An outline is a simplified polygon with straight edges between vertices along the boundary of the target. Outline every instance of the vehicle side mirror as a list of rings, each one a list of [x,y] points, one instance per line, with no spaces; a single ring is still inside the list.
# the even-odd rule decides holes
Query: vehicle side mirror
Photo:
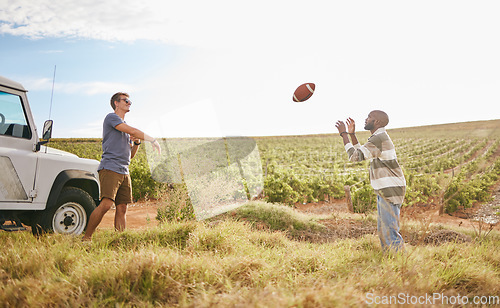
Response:
[[[48,120],[46,121],[45,121],[43,129],[42,138],[44,140],[48,140],[51,138],[52,134],[53,120]]]
[[[43,127],[42,138],[40,138],[44,141],[39,141],[34,149],[36,152],[40,151],[42,145],[47,144],[52,136],[53,120],[46,120]]]

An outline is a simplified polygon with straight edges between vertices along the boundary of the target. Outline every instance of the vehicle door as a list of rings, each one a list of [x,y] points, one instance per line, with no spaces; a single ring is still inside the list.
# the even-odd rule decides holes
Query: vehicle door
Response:
[[[27,203],[31,202],[36,193],[34,189],[34,181],[37,159],[37,154],[34,150],[33,144],[36,140],[34,124],[29,121],[28,113],[23,103],[26,98],[25,92],[21,91],[2,89],[0,86],[0,209],[5,207],[9,203]]]

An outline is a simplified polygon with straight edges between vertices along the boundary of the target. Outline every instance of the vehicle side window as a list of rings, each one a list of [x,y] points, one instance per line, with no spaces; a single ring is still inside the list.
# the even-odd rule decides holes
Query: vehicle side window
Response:
[[[21,138],[31,139],[32,133],[28,123],[24,109],[22,104],[21,97],[13,94],[7,93],[0,91],[0,135],[3,135]]]

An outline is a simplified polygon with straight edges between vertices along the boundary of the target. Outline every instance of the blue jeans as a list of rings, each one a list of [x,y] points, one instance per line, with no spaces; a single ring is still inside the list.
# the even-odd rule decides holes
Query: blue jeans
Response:
[[[377,206],[378,214],[377,225],[378,233],[380,240],[382,248],[385,251],[390,250],[397,251],[402,249],[404,241],[400,233],[399,232],[400,228],[399,223],[400,211],[401,205],[393,204],[385,200],[380,196],[377,195]]]

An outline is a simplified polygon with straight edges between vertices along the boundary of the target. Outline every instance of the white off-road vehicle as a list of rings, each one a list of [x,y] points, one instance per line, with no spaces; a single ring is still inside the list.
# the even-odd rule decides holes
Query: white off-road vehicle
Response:
[[[43,146],[51,139],[53,121],[49,120],[45,122],[41,141],[40,141],[27,98],[26,91],[21,84],[0,76],[0,228],[8,231],[25,229],[22,224],[31,226],[34,235],[43,232],[52,232],[77,235],[82,233],[86,228],[89,216],[99,202],[99,186],[97,170],[99,161],[80,158],[73,154]]]

